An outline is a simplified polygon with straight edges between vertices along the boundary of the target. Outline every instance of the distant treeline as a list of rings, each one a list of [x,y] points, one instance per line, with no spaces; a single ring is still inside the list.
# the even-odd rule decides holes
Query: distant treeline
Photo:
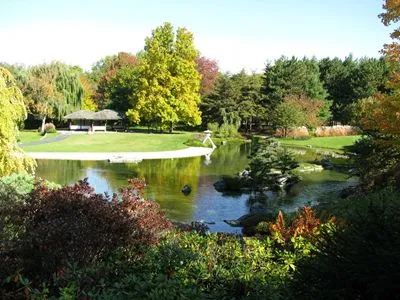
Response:
[[[263,74],[249,74],[244,71],[234,74],[220,72],[216,61],[199,55],[195,61],[195,67],[200,76],[190,75],[192,80],[182,80],[178,86],[183,92],[187,84],[201,96],[201,103],[194,99],[192,104],[200,108],[203,128],[209,123],[237,122],[244,131],[262,130],[269,127],[285,129],[285,127],[304,126],[313,128],[325,124],[337,123],[354,125],[357,120],[357,105],[359,101],[387,91],[385,85],[388,79],[389,67],[383,58],[366,58],[355,59],[350,55],[344,59],[334,58],[315,59],[311,58],[282,57],[266,65]],[[150,77],[147,82],[143,82],[144,72],[152,71],[153,66],[143,71],[143,52],[136,55],[121,52],[116,55],[106,57],[93,65],[92,69],[87,72],[76,66],[71,66],[58,62],[29,67],[4,63],[0,64],[11,71],[23,93],[31,119],[42,120],[47,117],[58,123],[66,113],[81,109],[96,110],[108,108],[124,113],[134,112],[130,120],[137,119],[142,125],[157,126],[167,123],[156,111],[164,108],[155,106],[154,111],[136,109],[143,103],[137,100],[149,83],[156,82],[154,90],[163,88],[171,83],[177,77],[170,72],[165,74],[173,76],[165,79]],[[198,120],[191,119],[188,115],[196,114],[196,109],[189,105],[183,109],[189,113],[178,115],[170,121],[176,124],[199,125]],[[172,115],[185,100],[173,95],[174,101],[163,109]],[[159,93],[147,106],[154,102],[160,102],[163,94]],[[199,84],[195,84],[195,80],[200,80]],[[178,89],[176,84],[172,90]]]

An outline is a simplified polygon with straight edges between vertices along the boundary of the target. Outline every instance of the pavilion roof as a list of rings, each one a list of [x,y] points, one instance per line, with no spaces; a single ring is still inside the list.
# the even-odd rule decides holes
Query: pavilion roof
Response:
[[[95,112],[87,110],[80,110],[73,113],[67,115],[63,117],[63,119],[76,120],[117,120],[121,119],[121,118],[117,112],[109,109],[105,109],[98,112]]]
[[[96,113],[88,110],[80,110],[75,112],[74,112],[63,117],[63,119],[76,120],[93,120],[95,114]]]
[[[117,120],[121,119],[121,118],[117,112],[113,110],[107,109],[105,109],[95,113],[94,116],[94,120]]]

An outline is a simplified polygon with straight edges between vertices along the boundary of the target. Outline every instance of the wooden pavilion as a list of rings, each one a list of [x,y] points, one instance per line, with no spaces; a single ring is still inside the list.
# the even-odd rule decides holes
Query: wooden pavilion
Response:
[[[88,130],[89,132],[102,131],[106,131],[106,122],[109,120],[120,120],[121,118],[117,112],[109,109],[106,109],[98,112],[94,112],[86,110],[81,110],[67,115],[62,118],[69,121],[69,130]]]

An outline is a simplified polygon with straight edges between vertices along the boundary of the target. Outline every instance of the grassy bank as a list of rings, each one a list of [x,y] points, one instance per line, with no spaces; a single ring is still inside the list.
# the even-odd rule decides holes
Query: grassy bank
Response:
[[[17,138],[19,143],[26,143],[35,142],[44,139],[55,137],[59,135],[59,133],[49,133],[45,136],[43,136],[36,130],[33,130],[29,131],[21,131],[18,136],[18,138]]]
[[[194,133],[155,134],[133,133],[96,133],[91,135],[86,134],[78,135],[73,135],[63,140],[52,143],[22,147],[27,152],[143,152],[162,151],[183,149],[189,147],[184,144]]]
[[[321,149],[342,150],[347,146],[351,145],[360,138],[359,134],[354,136],[348,136],[326,137],[314,137],[307,139],[303,139],[283,138],[279,140],[283,145],[301,147],[308,147]]]

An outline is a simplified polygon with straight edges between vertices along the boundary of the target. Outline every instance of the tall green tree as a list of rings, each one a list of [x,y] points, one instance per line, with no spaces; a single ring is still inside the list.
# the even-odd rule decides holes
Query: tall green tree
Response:
[[[262,105],[262,96],[261,92],[262,78],[261,74],[248,74],[243,70],[236,74],[220,74],[216,83],[215,87],[212,92],[204,97],[201,106],[203,121],[205,124],[215,122],[222,124],[225,116],[234,115],[239,115],[242,125],[246,131],[252,131],[252,125],[261,122],[259,121],[265,117],[265,110]]]
[[[290,129],[300,126],[305,124],[305,119],[306,117],[302,110],[301,110],[292,103],[291,104],[290,98],[286,98],[286,100],[278,104],[273,111],[271,120],[274,127],[282,130],[283,136],[287,137]]]
[[[96,82],[97,83],[96,98],[96,103],[100,109],[109,108],[124,112],[125,112],[130,108],[129,97],[133,93],[133,89],[135,85],[134,81],[136,80],[136,69],[137,61],[136,56],[125,52],[121,52],[116,55],[106,57],[105,59],[96,64],[92,72],[91,78],[99,77]]]
[[[16,82],[12,75],[7,69],[0,67],[0,150],[0,176],[4,176],[16,172],[29,171],[33,171],[35,166],[34,161],[26,157],[21,149],[17,146],[18,124],[22,122],[27,116],[22,93],[16,84]]]
[[[145,39],[145,50],[139,55],[138,74],[138,87],[132,98],[132,109],[128,110],[127,115],[131,121],[138,123],[142,121],[153,122],[172,131],[174,124],[179,122],[190,125],[197,125],[201,123],[201,116],[199,108],[200,98],[199,90],[200,86],[200,76],[196,68],[196,60],[198,53],[193,44],[193,35],[184,28],[178,28],[175,34],[172,24],[166,23],[162,26],[158,27],[152,32],[152,36]]]
[[[271,111],[273,111],[277,105],[281,103],[287,95],[304,95],[312,99],[316,99],[325,100],[327,93],[320,80],[320,73],[318,63],[315,58],[310,59],[304,58],[301,60],[294,57],[290,59],[285,57],[281,57],[272,64],[271,63],[267,64],[264,73],[264,79],[262,91],[264,95],[264,106]]]
[[[26,98],[29,111],[37,118],[42,120],[42,133],[47,118],[51,118],[59,120],[65,115],[81,108],[83,95],[83,90],[80,78],[79,70],[59,62],[50,63],[32,67],[29,71],[27,83],[24,89],[24,94]]]
[[[321,80],[328,92],[328,99],[332,101],[331,109],[333,116],[333,120],[343,123],[350,123],[353,117],[351,110],[352,106],[359,100],[373,96],[378,92],[382,92],[386,91],[385,84],[387,80],[388,68],[387,64],[383,58],[378,59],[374,58],[362,58],[358,60],[354,60],[352,56],[348,56],[343,61],[338,58],[324,58],[319,63],[321,74]]]
[[[216,122],[222,125],[223,121],[223,117],[222,108],[225,114],[231,114],[236,111],[236,107],[240,97],[240,87],[232,81],[232,75],[228,73],[229,74],[219,74],[215,87],[211,92],[211,93],[202,98],[202,102],[200,106],[202,113],[203,123],[206,124]]]

